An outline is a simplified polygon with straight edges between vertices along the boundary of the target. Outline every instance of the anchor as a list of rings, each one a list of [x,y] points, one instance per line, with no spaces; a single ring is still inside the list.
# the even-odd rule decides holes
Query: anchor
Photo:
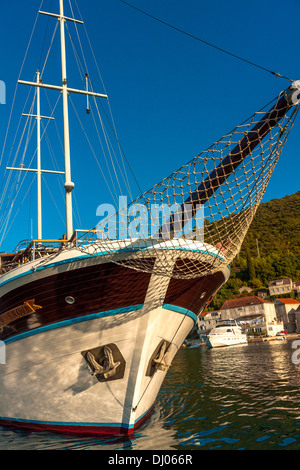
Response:
[[[169,351],[165,352],[168,346],[166,341],[163,341],[163,342],[159,351],[157,355],[153,360],[154,364],[156,370],[166,371],[171,365],[172,364],[168,362],[169,358]]]
[[[86,358],[92,370],[92,375],[97,376],[95,375],[101,374],[103,378],[107,379],[113,377],[116,373],[117,367],[121,364],[120,361],[114,362],[113,354],[111,350],[108,346],[104,346],[102,353],[103,353],[102,358],[101,356],[99,363],[96,359],[92,352],[90,351],[87,352]]]

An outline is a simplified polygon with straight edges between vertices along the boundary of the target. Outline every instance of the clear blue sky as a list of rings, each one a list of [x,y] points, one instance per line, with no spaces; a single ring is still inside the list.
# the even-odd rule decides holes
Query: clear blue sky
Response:
[[[77,0],[94,49],[108,95],[121,145],[142,190],[148,189],[197,154],[271,100],[290,84],[286,81],[222,53],[167,27],[115,0]],[[287,0],[284,4],[278,0],[253,0],[249,2],[237,0],[217,0],[213,2],[198,0],[131,0],[132,4],[181,29],[265,67],[294,79],[300,79],[299,36],[300,0]],[[0,105],[0,151],[2,148],[17,80],[30,35],[41,0],[7,2],[0,0],[0,79],[6,83],[7,90],[6,105]],[[83,147],[82,140],[76,141],[78,126],[77,120],[70,117],[72,175],[82,228],[91,228],[97,224],[96,209],[99,204],[113,202],[92,156]],[[299,190],[300,124],[297,120],[270,182],[263,201],[292,194]],[[21,77],[25,80],[32,80],[39,65],[45,32],[47,27],[47,44],[42,51],[44,59],[56,20],[40,15]],[[28,238],[30,234],[29,219],[33,218],[33,235],[36,236],[35,182],[0,250],[12,250],[19,240]],[[43,236],[49,238],[60,237],[66,230],[47,189],[43,186]],[[60,84],[60,51],[57,43],[49,60],[49,67],[45,69],[44,82]],[[4,158],[8,158],[16,124],[23,106],[22,93],[27,97],[28,90],[18,86],[18,99]],[[63,218],[65,212],[63,199],[56,176],[49,176],[46,181],[54,194]],[[83,85],[73,77],[71,68],[76,69],[76,63],[68,58],[69,87],[78,87]],[[45,0],[41,9],[58,13],[59,0]],[[91,116],[86,116],[84,99],[79,97],[77,108],[86,126]],[[57,140],[51,145],[62,170],[64,160]],[[50,158],[43,148],[43,167],[52,169]],[[102,88],[94,70],[93,82],[101,93]],[[69,1],[65,0],[65,15],[70,16]],[[135,181],[131,178],[134,195],[139,195]],[[0,187],[4,178],[3,164],[0,168]],[[49,113],[44,99],[44,114]],[[74,25],[68,25],[71,32]]]

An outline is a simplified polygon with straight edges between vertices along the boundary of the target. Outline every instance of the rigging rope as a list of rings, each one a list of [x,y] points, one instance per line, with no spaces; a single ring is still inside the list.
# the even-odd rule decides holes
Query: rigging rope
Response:
[[[120,164],[104,126],[103,120],[100,113],[97,101],[94,96],[94,102],[102,129],[103,135],[106,143],[106,147],[111,161],[112,169],[115,175],[116,184],[118,185],[120,195],[122,191],[120,184],[112,154],[114,155],[116,163],[119,169],[127,191],[132,200],[132,194],[126,170],[122,153],[120,153],[123,170],[121,169]],[[91,91],[94,91],[93,85],[88,72],[88,68],[78,30],[75,22],[76,30],[81,53],[84,64],[84,68],[81,62],[80,55],[73,40],[67,24],[66,25],[66,29],[68,33],[72,48],[80,75],[83,81],[87,73]],[[103,144],[102,144],[97,124],[93,114],[93,119],[96,130],[101,147],[108,169],[111,180],[111,183],[114,189],[116,199],[119,193],[115,190],[115,186],[106,157]],[[108,122],[110,127],[113,131],[114,137],[116,138],[120,151],[120,147],[115,128],[111,109],[108,103],[111,119],[109,119],[101,103],[101,107]],[[70,3],[72,14],[74,18],[73,10]],[[103,87],[105,92],[105,87],[103,85]],[[102,78],[101,81],[103,83]]]
[[[20,192],[22,186],[28,173],[27,171],[23,171],[24,175],[22,180],[20,184],[16,188],[12,185],[10,194],[8,198],[6,198],[6,208],[7,208],[13,195],[14,190],[15,194],[10,206],[9,210],[7,214],[3,213],[2,216],[2,221],[5,220],[5,226],[3,221],[1,225],[0,224],[2,235],[0,246],[3,242],[9,231],[13,223],[11,223],[8,230],[6,230],[14,204]],[[20,140],[16,155],[13,162],[13,166],[14,166],[25,132],[27,124],[30,119],[27,115],[26,124],[23,130],[22,136]],[[4,201],[4,197],[8,188],[8,183],[13,172],[11,169],[4,192],[0,202],[0,206]],[[61,96],[59,95],[53,109],[50,117],[52,117],[54,113]],[[37,151],[37,146],[29,163],[28,168],[30,168]],[[49,119],[46,125],[41,136],[41,141],[42,141],[50,121]],[[34,103],[33,99],[30,110],[30,114],[32,114]],[[28,192],[27,190],[26,196]],[[15,220],[15,216],[13,220]],[[20,177],[21,180],[21,174]],[[18,176],[15,177],[18,178]]]
[[[124,163],[124,159],[138,188],[139,192],[142,193],[142,190],[137,179],[129,162],[125,154],[118,137],[116,128],[109,100],[107,97],[107,102],[110,116],[110,120],[107,115],[100,100],[100,105],[110,126],[115,137],[119,148],[122,164],[123,162],[124,171],[127,179],[127,175]],[[91,43],[85,24],[83,23],[83,26],[85,33],[92,55],[99,77],[104,91],[107,96],[107,94],[104,82],[102,78],[99,66],[97,61],[96,56]],[[83,20],[81,13],[76,0],[74,0],[80,18],[83,22]],[[81,50],[82,50],[82,47],[76,24],[75,24],[77,35]],[[85,63],[87,73],[88,71],[84,55],[83,54],[83,59]],[[70,5],[73,17],[74,18],[73,10],[70,1]],[[92,86],[92,83],[90,77],[89,79]]]
[[[40,76],[40,80],[41,80],[47,63],[48,59],[52,46],[54,40],[58,25],[58,21],[55,26],[51,41],[48,50],[44,63]]]
[[[11,108],[8,125],[5,137],[1,155],[0,160],[0,168],[1,166],[5,149],[11,120],[14,107],[15,100],[18,86],[18,81],[15,88],[15,89],[12,106]],[[25,54],[21,67],[18,78],[19,81],[25,62],[29,49],[35,29],[37,21],[39,14],[39,12],[38,12],[36,16],[34,24],[29,41]],[[44,0],[42,0],[40,6],[39,5],[39,10],[40,12]]]
[[[49,24],[50,19],[48,15],[47,22],[44,35],[43,44],[41,50],[40,58],[39,61],[39,65],[38,69],[40,69],[41,61],[42,61],[42,57],[46,41],[47,34],[48,30]],[[51,0],[50,9],[49,7],[49,12],[53,11],[52,10],[52,8],[53,0]]]
[[[249,60],[235,54],[218,46],[200,38],[177,27],[161,19],[154,16],[154,15],[150,14],[143,10],[129,3],[124,0],[118,0],[122,3],[154,20],[191,38],[201,42],[217,50],[244,62],[248,64],[263,70],[277,77],[285,79],[293,83],[293,80],[277,72],[275,72],[265,67],[255,63]]]
[[[111,190],[110,186],[107,181],[104,173],[98,160],[95,152],[92,145],[90,140],[85,130],[81,120],[79,116],[75,106],[73,103],[72,99],[70,97],[70,102],[72,105],[73,109],[81,127],[83,132],[85,136],[89,146],[94,156],[100,170],[107,186],[112,198],[116,204],[117,202],[117,200],[116,200],[114,195]]]
[[[7,178],[5,186],[1,196],[0,203],[0,209],[2,209],[3,204],[5,200],[7,205],[8,204],[9,198],[5,197],[9,187],[9,183],[13,173],[11,172],[10,171],[8,178]],[[18,155],[19,153],[20,147],[23,140],[28,123],[30,120],[29,116],[27,116],[26,122],[21,136],[19,142],[14,159],[13,158],[12,166],[14,166]],[[33,101],[30,108],[30,115],[32,112],[34,104],[34,99]],[[11,191],[12,192],[13,191],[13,187],[12,186]],[[15,175],[16,177],[17,179],[17,175]]]

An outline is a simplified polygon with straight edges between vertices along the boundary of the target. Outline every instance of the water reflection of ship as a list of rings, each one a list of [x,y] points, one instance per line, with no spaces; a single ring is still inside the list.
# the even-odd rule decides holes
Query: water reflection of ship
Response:
[[[141,432],[137,431],[135,434],[135,439],[132,443],[132,448],[135,450],[174,450],[179,443],[179,441],[176,436],[177,435],[177,431],[175,427],[165,426],[166,419],[163,415],[164,408],[162,403],[161,405],[158,401],[154,409],[153,413],[149,419],[145,424],[147,428],[144,433],[142,427]]]

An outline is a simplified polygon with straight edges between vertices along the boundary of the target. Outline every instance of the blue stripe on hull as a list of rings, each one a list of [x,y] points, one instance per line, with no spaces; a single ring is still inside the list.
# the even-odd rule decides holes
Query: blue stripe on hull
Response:
[[[0,424],[4,426],[13,426],[19,428],[25,428],[36,431],[36,430],[41,431],[56,432],[65,434],[84,435],[119,435],[130,434],[142,424],[149,417],[151,412],[153,409],[153,404],[149,409],[138,418],[133,424],[123,423],[115,423],[73,422],[66,422],[44,421],[33,420],[5,417],[0,416]]]
[[[195,313],[185,308],[170,304],[163,304],[162,308],[165,309],[169,310],[182,314],[191,318],[192,318],[195,323],[197,322],[197,315],[195,315]]]
[[[129,312],[134,311],[142,310],[144,304],[139,304],[137,305],[131,306],[102,312],[88,315],[67,320],[59,322],[42,327],[37,328],[20,334],[12,337],[3,341],[6,345],[22,339],[41,333],[74,324],[92,320],[121,314]],[[197,321],[197,317],[194,313],[187,309],[173,305],[169,304],[165,304],[161,307],[164,309],[169,310],[182,314],[191,318],[195,322]]]
[[[150,411],[148,409],[147,411],[140,416],[140,417],[135,420],[134,424],[122,423],[110,423],[80,422],[66,422],[46,421],[32,420],[16,418],[4,417],[0,416],[0,421],[9,421],[18,423],[31,424],[39,424],[45,426],[71,426],[94,427],[111,427],[127,429],[133,429],[136,424],[141,419]]]

